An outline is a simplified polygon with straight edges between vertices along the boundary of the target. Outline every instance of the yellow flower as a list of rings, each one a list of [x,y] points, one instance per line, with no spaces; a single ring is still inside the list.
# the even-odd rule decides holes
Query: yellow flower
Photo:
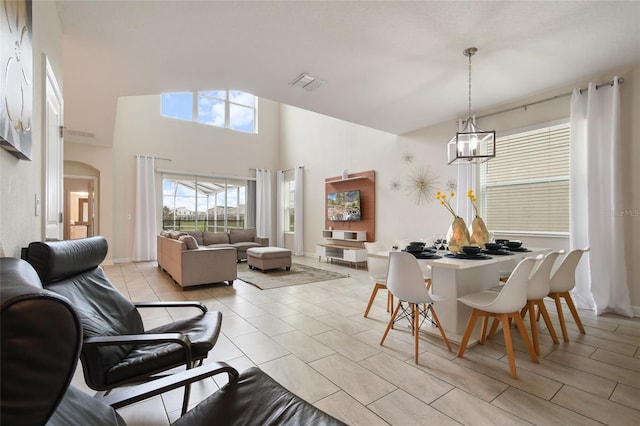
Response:
[[[446,209],[455,217],[457,217],[454,210],[451,205],[449,199],[447,199],[447,195],[439,191],[437,191],[436,195],[436,199],[439,200],[441,205],[445,206]],[[456,193],[452,191],[451,190],[449,198],[453,197]]]
[[[474,194],[472,189],[470,189],[467,191],[467,195],[470,200],[471,200],[473,208],[474,208],[475,215],[478,216],[478,212],[476,203],[477,199],[475,195]]]

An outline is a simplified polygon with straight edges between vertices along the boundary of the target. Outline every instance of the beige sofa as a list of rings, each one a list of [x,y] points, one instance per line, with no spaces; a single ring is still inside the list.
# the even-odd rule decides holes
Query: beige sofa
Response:
[[[229,285],[233,285],[233,281],[237,278],[237,250],[232,247],[205,247],[189,249],[187,245],[189,241],[180,240],[180,233],[176,233],[168,236],[157,235],[157,246],[158,266],[164,270],[182,287],[221,282],[227,281]]]
[[[232,229],[227,232],[205,232],[197,230],[195,231],[184,231],[188,234],[194,237],[199,247],[233,247],[236,251],[238,261],[247,259],[246,249],[254,247],[265,247],[269,245],[269,239],[265,237],[257,237],[255,228],[248,228],[246,229]]]

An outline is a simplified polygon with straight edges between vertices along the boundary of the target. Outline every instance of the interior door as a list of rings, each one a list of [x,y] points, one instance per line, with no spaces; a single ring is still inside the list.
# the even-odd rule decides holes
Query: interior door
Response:
[[[46,68],[46,91],[45,112],[43,158],[44,172],[43,223],[43,240],[62,240],[64,231],[63,216],[64,207],[63,198],[63,137],[62,133],[63,125],[63,98],[53,71],[47,58],[45,56]]]

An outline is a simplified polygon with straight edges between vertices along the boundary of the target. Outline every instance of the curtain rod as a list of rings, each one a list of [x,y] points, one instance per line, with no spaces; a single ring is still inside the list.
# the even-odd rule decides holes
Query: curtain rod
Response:
[[[136,157],[150,157],[155,159],[156,160],[172,161],[171,159],[167,158],[157,157],[149,155],[137,154],[136,153]]]
[[[573,93],[573,91],[554,96],[544,99],[526,104],[487,114],[475,117],[476,119],[480,119],[489,117],[517,110],[522,108],[526,111],[528,107],[571,96]],[[608,82],[596,85],[596,89],[609,85],[613,86],[615,82],[613,79]],[[578,89],[581,94],[588,91],[588,88],[582,88]],[[624,78],[618,78],[617,82],[620,84],[624,83]]]
[[[280,172],[286,172],[293,171],[297,168],[304,168],[304,166],[302,165],[298,166],[296,166],[296,167],[283,170],[280,170]]]

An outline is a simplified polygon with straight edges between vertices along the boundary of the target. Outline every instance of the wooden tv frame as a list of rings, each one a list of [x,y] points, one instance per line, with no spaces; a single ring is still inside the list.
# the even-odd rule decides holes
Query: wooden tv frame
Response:
[[[375,241],[375,170],[361,172],[348,174],[347,179],[341,176],[325,178],[325,230],[332,229],[337,230],[360,231],[366,231],[366,241],[371,242]],[[327,194],[342,191],[360,190],[361,200],[361,214],[362,220],[358,221],[329,221],[327,217]]]

